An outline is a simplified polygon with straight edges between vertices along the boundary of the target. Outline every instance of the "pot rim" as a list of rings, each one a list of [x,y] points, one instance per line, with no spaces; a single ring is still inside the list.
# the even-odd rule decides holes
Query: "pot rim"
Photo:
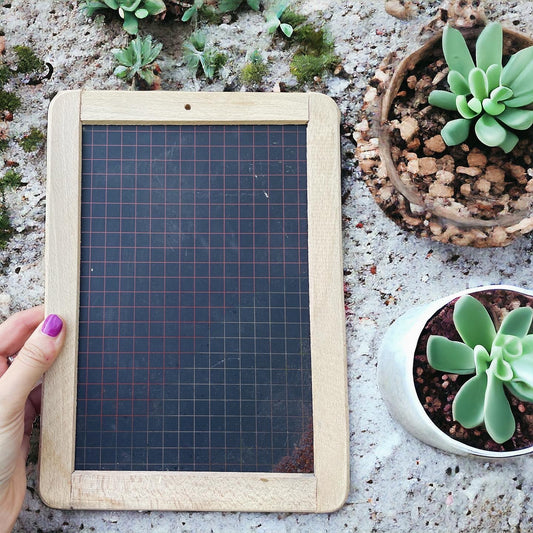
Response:
[[[429,319],[445,305],[455,299],[465,295],[484,291],[505,290],[522,294],[533,297],[533,290],[526,289],[510,285],[502,284],[496,285],[488,285],[464,289],[451,295],[432,301],[424,310],[424,315],[418,319],[416,330],[418,333],[414,339],[410,341],[409,352],[409,365],[406,365],[409,381],[408,386],[417,399],[418,397],[414,383],[413,369],[415,349],[421,334]],[[441,435],[446,442],[452,447],[456,447],[459,453],[473,455],[481,458],[494,459],[511,458],[529,454],[533,452],[533,444],[528,447],[510,451],[495,451],[483,450],[454,439],[438,427],[429,416],[423,407],[418,399],[417,407],[418,414],[426,419]]]
[[[405,57],[395,68],[388,87],[379,101],[377,110],[379,143],[380,145],[379,156],[395,189],[411,203],[417,205],[429,213],[458,227],[482,228],[507,227],[515,225],[531,215],[532,210],[521,210],[514,213],[486,220],[470,216],[454,215],[445,208],[434,204],[421,196],[415,187],[410,187],[401,180],[391,154],[391,137],[386,125],[391,107],[400,87],[408,72],[437,47],[442,39],[442,30],[432,37],[414,52]],[[533,46],[533,40],[525,34],[502,26],[505,46],[505,38],[521,42]],[[467,39],[475,37],[482,31],[483,27],[466,29],[458,28]]]

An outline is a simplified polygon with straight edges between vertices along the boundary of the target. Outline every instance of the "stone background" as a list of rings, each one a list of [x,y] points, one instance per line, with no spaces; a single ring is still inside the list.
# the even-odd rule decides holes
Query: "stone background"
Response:
[[[51,510],[42,504],[35,490],[35,467],[31,464],[28,494],[15,532],[92,531],[184,531],[336,532],[341,531],[381,532],[398,531],[533,531],[533,463],[527,457],[503,464],[482,462],[443,454],[411,438],[387,415],[376,384],[377,351],[385,329],[399,315],[412,306],[466,287],[499,282],[530,287],[532,239],[526,235],[505,249],[468,249],[419,239],[398,229],[377,207],[361,179],[350,138],[367,84],[378,64],[391,51],[411,51],[421,42],[420,29],[436,16],[440,2],[429,0],[412,1],[412,18],[404,22],[385,13],[383,0],[311,0],[294,2],[294,9],[328,28],[345,71],[345,77],[329,77],[301,89],[320,91],[335,98],[343,114],[343,191],[344,257],[347,315],[351,445],[351,490],[346,504],[339,512],[329,515],[224,513],[99,512]],[[2,1],[0,7],[0,27],[6,35],[6,59],[13,57],[12,46],[25,43],[55,68],[52,78],[37,86],[17,82],[17,91],[24,103],[10,124],[10,133],[19,138],[35,127],[45,131],[49,101],[57,91],[65,89],[124,89],[128,88],[111,74],[114,67],[111,50],[128,41],[118,22],[88,21],[73,0]],[[0,255],[0,312],[4,316],[43,301],[43,255],[45,199],[45,149],[27,154],[13,141],[2,159],[18,161],[24,185],[6,196],[16,234]],[[146,25],[142,28],[165,44],[161,65],[164,90],[241,90],[237,75],[248,52],[255,48],[267,49],[271,67],[262,89],[273,90],[278,82],[296,84],[288,69],[294,49],[267,35],[262,15],[243,10],[235,22],[209,27],[209,40],[231,57],[219,80],[212,83],[192,77],[181,57],[181,45],[192,29],[180,23]],[[529,33],[533,19],[533,1],[486,1],[487,17]],[[0,160],[0,173],[6,171]]]

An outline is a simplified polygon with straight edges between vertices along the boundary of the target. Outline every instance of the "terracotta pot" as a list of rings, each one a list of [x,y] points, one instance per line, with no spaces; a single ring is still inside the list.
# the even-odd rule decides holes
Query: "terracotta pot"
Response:
[[[465,294],[497,289],[509,290],[528,296],[533,296],[533,291],[527,290],[505,285],[496,285],[468,289],[452,295],[412,309],[397,319],[386,332],[380,349],[378,363],[378,382],[384,400],[392,416],[410,433],[421,441],[450,453],[475,457],[498,459],[512,458],[533,452],[533,446],[513,451],[489,451],[473,447],[454,439],[437,427],[428,415],[420,402],[415,389],[413,369],[415,351],[420,337],[429,319],[448,303]]]
[[[377,107],[368,106],[366,110],[368,119],[371,124],[371,132],[379,138],[379,145],[374,147],[380,161],[377,176],[389,181],[400,196],[407,212],[405,225],[409,226],[413,217],[423,220],[427,229],[418,233],[438,241],[480,247],[509,245],[517,236],[533,230],[533,218],[530,210],[517,212],[489,220],[456,214],[442,205],[438,205],[428,196],[423,196],[415,186],[402,180],[391,153],[393,143],[391,130],[387,125],[393,103],[403,82],[417,64],[422,61],[430,61],[443,57],[441,41],[442,33],[428,40],[419,50],[404,59],[395,67],[392,77],[386,81],[386,88],[377,101]],[[533,45],[533,40],[523,34],[510,30],[504,29],[504,54],[510,54],[520,49]],[[480,29],[470,29],[461,31],[469,44],[473,46]],[[366,162],[362,167],[364,172],[375,173],[375,166]],[[359,160],[365,159],[369,152],[363,153],[358,149]],[[373,193],[379,203],[380,199],[371,187]],[[387,211],[386,206],[381,206]]]

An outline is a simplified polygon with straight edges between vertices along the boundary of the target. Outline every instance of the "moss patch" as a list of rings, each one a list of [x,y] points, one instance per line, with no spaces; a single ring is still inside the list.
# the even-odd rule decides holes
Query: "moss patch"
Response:
[[[0,204],[0,249],[4,249],[6,245],[15,231],[11,224],[7,208],[4,204]]]
[[[16,111],[21,105],[21,100],[16,94],[0,89],[0,111],[8,110],[12,112]]]
[[[6,84],[12,76],[12,72],[11,71],[7,66],[8,65],[0,65],[0,86],[2,86]]]
[[[37,57],[33,50],[26,46],[21,45],[13,47],[13,49],[17,56],[17,69],[19,73],[25,74],[30,73],[41,72],[45,67],[45,63],[41,59]]]
[[[330,53],[317,56],[306,54],[299,54],[295,55],[291,63],[290,68],[291,73],[297,78],[298,82],[302,84],[312,81],[315,77],[320,76],[326,71],[331,71],[338,65],[339,59],[336,55]]]
[[[16,188],[20,186],[22,177],[20,173],[13,169],[8,169],[5,174],[0,180],[0,191],[4,192],[7,188]]]
[[[46,137],[45,134],[36,128],[32,128],[29,133],[18,142],[25,152],[32,152],[41,146],[44,141]]]
[[[268,67],[263,60],[260,53],[257,50],[252,53],[250,57],[250,61],[244,66],[241,72],[241,78],[242,82],[248,85],[259,85],[263,81],[263,77],[268,73]]]

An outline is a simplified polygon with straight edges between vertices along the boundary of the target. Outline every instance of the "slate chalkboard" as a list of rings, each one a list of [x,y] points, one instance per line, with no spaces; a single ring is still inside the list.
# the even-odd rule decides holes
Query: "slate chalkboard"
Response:
[[[83,126],[80,298],[76,446],[76,469],[243,471],[274,472],[289,467],[302,472],[312,472],[312,446],[304,463],[286,462],[312,423],[307,251],[306,125],[150,126]]]
[[[40,485],[42,498],[50,505],[65,508],[301,511],[324,512],[340,507],[348,491],[348,438],[340,212],[339,115],[331,99],[311,94],[134,93],[73,91],[60,94],[51,105],[49,124],[46,271],[46,308],[64,317],[68,332],[64,351],[44,381]]]

